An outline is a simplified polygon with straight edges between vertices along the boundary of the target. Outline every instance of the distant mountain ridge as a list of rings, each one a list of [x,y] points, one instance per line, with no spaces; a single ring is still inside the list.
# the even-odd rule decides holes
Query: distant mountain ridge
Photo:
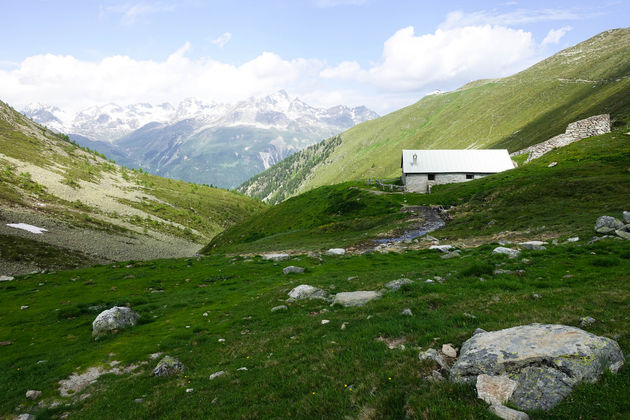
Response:
[[[604,32],[548,58],[517,74],[500,79],[489,79],[472,82],[452,92],[441,92],[426,96],[415,104],[376,119],[357,125],[338,135],[293,155],[242,184],[238,190],[246,194],[274,203],[315,188],[361,178],[377,177],[390,178],[400,176],[400,157],[402,149],[436,149],[503,148],[515,151],[546,140],[563,132],[569,123],[598,114],[610,114],[612,126],[623,124],[630,116],[630,27]]]
[[[293,153],[362,122],[379,117],[376,113],[362,106],[352,108],[341,105],[329,108],[318,108],[309,105],[297,98],[290,97],[284,90],[262,98],[253,98],[233,104],[208,103],[192,98],[186,99],[176,106],[166,103],[155,105],[144,103],[122,106],[111,104],[89,108],[76,113],[67,112],[57,107],[33,103],[22,110],[25,115],[55,131],[65,133],[78,143],[96,150],[124,165],[143,169],[163,176],[225,187],[234,187]]]

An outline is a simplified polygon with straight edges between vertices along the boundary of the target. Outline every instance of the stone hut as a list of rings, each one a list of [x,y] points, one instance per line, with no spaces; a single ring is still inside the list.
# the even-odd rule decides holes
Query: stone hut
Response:
[[[403,150],[401,159],[402,181],[406,192],[429,193],[433,185],[468,181],[514,168],[515,164],[512,161],[506,149],[488,149],[484,150]]]

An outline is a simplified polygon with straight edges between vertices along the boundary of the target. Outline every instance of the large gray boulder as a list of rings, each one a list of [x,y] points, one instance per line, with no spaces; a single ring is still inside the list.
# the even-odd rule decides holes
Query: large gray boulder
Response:
[[[524,410],[549,409],[553,407],[569,394],[574,386],[582,382],[595,382],[606,368],[615,373],[623,366],[624,358],[619,345],[612,339],[597,336],[577,328],[563,325],[545,324],[531,324],[497,331],[476,334],[463,344],[460,353],[460,357],[451,370],[451,380],[455,382],[475,383],[479,375],[484,374],[492,376],[506,375],[519,384],[508,400]]]
[[[355,291],[353,292],[342,292],[335,295],[332,304],[339,304],[345,307],[354,306],[361,306],[372,300],[377,299],[381,297],[381,293],[374,291]]]
[[[514,249],[503,247],[496,247],[492,252],[492,254],[502,254],[507,255],[511,258],[513,258],[517,257],[520,253],[520,251],[516,249]]]
[[[596,221],[594,228],[597,233],[604,234],[611,233],[617,230],[623,229],[625,227],[624,223],[616,218],[609,216],[600,216]]]
[[[93,337],[97,337],[104,334],[129,327],[135,326],[139,315],[131,309],[126,307],[112,307],[112,308],[104,311],[99,314],[93,322]]]
[[[291,302],[299,300],[310,299],[314,299],[329,300],[327,292],[319,288],[306,284],[302,284],[294,288],[288,293],[289,297],[288,301]]]

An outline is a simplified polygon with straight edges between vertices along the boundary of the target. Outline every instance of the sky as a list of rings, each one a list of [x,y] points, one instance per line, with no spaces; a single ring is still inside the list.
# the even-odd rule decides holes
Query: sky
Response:
[[[337,105],[366,106],[383,115],[415,102],[434,90],[451,91],[473,80],[507,76],[608,29],[626,27],[630,21],[630,3],[626,0],[519,1],[327,0],[154,0],[0,0],[2,14],[0,60],[0,99],[19,109],[37,102],[75,111],[96,105],[170,102],[174,104],[190,96],[207,102],[227,103],[270,94],[282,89],[312,105],[325,107]]]

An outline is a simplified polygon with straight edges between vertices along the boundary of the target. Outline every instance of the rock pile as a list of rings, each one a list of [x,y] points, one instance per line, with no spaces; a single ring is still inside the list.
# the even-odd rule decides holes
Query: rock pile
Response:
[[[602,216],[597,219],[595,223],[594,229],[596,233],[607,235],[610,234],[610,235],[614,234],[619,237],[630,241],[630,212],[624,211],[622,215],[623,217],[623,221],[611,216]]]
[[[185,370],[185,366],[176,358],[169,356],[164,356],[160,361],[154,369],[152,374],[155,376],[169,376],[174,374],[183,372]]]

